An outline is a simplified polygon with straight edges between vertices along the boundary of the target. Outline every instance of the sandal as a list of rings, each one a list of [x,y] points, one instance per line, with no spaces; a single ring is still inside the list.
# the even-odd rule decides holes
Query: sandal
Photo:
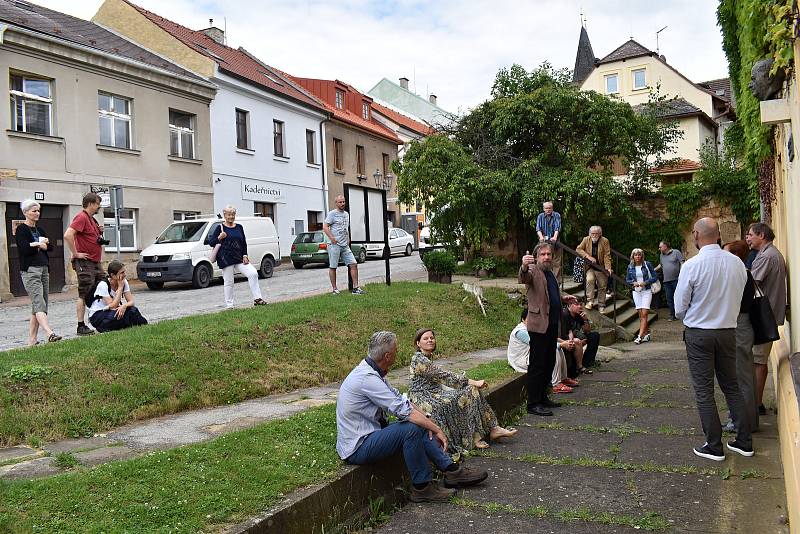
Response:
[[[260,298],[254,300],[254,306],[260,306],[267,305],[267,302]]]
[[[488,443],[483,440],[479,440],[474,443],[475,448],[478,449],[486,449],[490,447]]]
[[[580,383],[576,380],[568,377],[562,380],[562,383],[566,385],[574,388],[580,386]]]
[[[49,335],[48,340],[49,344],[50,343],[59,341],[63,338],[53,332]]]
[[[579,369],[579,372],[583,374],[593,374],[593,372],[592,370],[585,367],[583,367]]]
[[[570,387],[562,383],[560,383],[552,387],[552,392],[555,393],[561,393],[565,394],[568,393],[572,393],[573,389]]]
[[[519,429],[511,428],[504,428],[497,426],[496,429],[502,433],[496,435],[493,428],[489,435],[489,439],[500,442],[508,438],[514,437],[517,433]]]

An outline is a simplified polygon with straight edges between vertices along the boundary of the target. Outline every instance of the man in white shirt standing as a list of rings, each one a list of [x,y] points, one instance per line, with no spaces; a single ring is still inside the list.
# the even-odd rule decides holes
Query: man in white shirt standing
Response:
[[[728,449],[744,456],[754,456],[749,425],[740,423],[744,410],[744,403],[738,385],[736,374],[736,349],[735,332],[742,296],[747,279],[746,269],[739,258],[719,247],[720,232],[717,222],[712,218],[704,218],[697,221],[692,232],[699,254],[686,262],[681,271],[674,297],[676,317],[682,320],[685,326],[684,336],[690,373],[695,391],[696,401],[706,441],[702,447],[694,447],[693,452],[698,456],[717,461],[724,460],[721,424],[714,396],[714,378],[715,374],[724,394],[737,431],[736,440],[727,442]]]

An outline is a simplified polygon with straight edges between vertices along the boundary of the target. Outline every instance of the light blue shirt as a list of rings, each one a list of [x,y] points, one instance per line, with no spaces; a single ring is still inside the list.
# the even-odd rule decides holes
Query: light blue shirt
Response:
[[[349,227],[350,219],[349,214],[347,211],[335,209],[330,211],[327,215],[324,221],[330,228],[331,232],[336,239],[339,246],[348,246],[349,242]]]
[[[340,458],[344,460],[351,456],[360,446],[369,434],[381,429],[380,421],[386,411],[392,414],[402,421],[409,417],[412,411],[412,406],[409,400],[405,398],[370,366],[366,361],[362,360],[351,372],[343,382],[339,391],[336,408],[337,436],[336,448]]]
[[[681,270],[674,296],[675,314],[688,328],[709,329],[736,329],[743,292],[747,281],[747,273],[743,262],[736,256],[721,249],[717,244],[709,244],[702,247],[697,255],[685,262]]]
[[[545,212],[539,213],[536,220],[536,231],[542,233],[546,239],[552,238],[556,232],[559,232],[559,238],[561,231],[561,217],[560,213],[553,211],[549,217]]]

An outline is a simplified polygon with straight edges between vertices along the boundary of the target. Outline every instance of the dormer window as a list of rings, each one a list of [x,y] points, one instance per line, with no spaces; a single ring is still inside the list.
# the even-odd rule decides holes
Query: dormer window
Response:
[[[337,109],[344,109],[344,91],[337,89],[336,91],[335,100],[335,104]]]
[[[369,121],[370,119],[370,107],[369,103],[363,101],[362,106],[362,115],[363,119]]]

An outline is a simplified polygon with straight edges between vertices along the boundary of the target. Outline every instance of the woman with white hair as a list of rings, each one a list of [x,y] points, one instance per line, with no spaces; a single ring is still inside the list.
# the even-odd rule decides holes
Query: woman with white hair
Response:
[[[243,227],[235,222],[236,214],[236,208],[228,204],[223,210],[224,222],[217,226],[208,237],[206,243],[211,246],[221,245],[216,251],[216,262],[223,272],[223,289],[226,308],[234,308],[234,270],[247,277],[250,289],[254,299],[254,305],[259,306],[268,304],[263,300],[258,280],[258,272],[250,263],[247,253],[247,245],[245,233]]]
[[[41,212],[41,205],[33,200],[28,199],[21,202],[21,209],[25,217],[24,223],[17,226],[15,233],[15,239],[19,253],[20,269],[23,285],[31,299],[32,310],[30,322],[28,346],[38,345],[38,332],[40,325],[48,337],[48,342],[54,342],[63,339],[50,328],[47,316],[49,291],[49,257],[48,252],[54,249],[43,229],[37,226]]]
[[[652,284],[658,281],[658,275],[651,263],[645,260],[643,250],[639,248],[634,248],[631,253],[630,260],[626,275],[626,283],[630,285],[633,289],[632,294],[635,306],[638,313],[640,325],[638,334],[633,342],[637,344],[650,341],[651,337],[649,330],[648,319],[653,293],[651,288]]]

